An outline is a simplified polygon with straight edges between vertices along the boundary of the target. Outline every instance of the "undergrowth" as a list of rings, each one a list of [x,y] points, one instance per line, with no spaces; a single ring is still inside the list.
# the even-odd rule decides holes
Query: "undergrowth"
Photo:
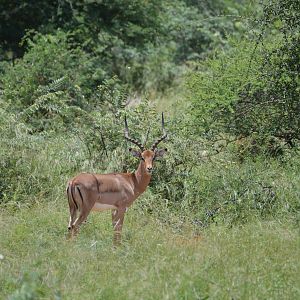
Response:
[[[88,299],[229,299],[299,299],[299,244],[299,229],[289,222],[281,223],[275,220],[266,222],[257,221],[229,229],[223,226],[214,226],[196,233],[187,222],[183,227],[181,232],[175,232],[168,226],[154,218],[141,214],[136,205],[127,213],[124,229],[122,246],[113,250],[111,241],[112,233],[109,213],[93,213],[76,239],[70,242],[65,238],[68,215],[65,199],[56,199],[51,202],[39,204],[30,209],[23,209],[14,214],[1,210],[1,224],[0,243],[1,255],[0,292],[2,297],[10,299],[82,299],[82,295]]]

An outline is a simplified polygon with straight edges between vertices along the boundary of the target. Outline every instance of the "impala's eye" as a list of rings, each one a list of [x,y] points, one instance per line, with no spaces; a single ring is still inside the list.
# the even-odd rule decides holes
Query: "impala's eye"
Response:
[[[141,160],[144,161],[146,160],[141,156]]]

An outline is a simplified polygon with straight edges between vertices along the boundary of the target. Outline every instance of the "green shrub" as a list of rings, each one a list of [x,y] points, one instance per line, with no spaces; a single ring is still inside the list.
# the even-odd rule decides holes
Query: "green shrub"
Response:
[[[20,91],[7,96],[15,101],[24,101],[27,105],[34,101],[30,97],[36,89],[36,85],[45,85],[66,75],[67,80],[80,86],[84,95],[89,94],[95,86],[102,83],[103,79],[117,75],[123,83],[128,84],[134,91],[160,91],[169,87],[175,77],[179,75],[187,62],[203,58],[211,49],[227,46],[227,35],[231,33],[238,36],[245,31],[245,27],[240,20],[242,15],[247,14],[248,0],[238,1],[214,1],[214,5],[207,1],[187,1],[181,0],[171,1],[167,0],[159,1],[114,0],[110,1],[77,1],[70,3],[66,1],[44,1],[39,5],[29,1],[24,1],[13,8],[11,2],[6,0],[2,6],[2,23],[0,20],[0,33],[2,38],[0,42],[0,56],[14,60],[24,55],[24,63],[26,71],[31,70],[36,76],[29,75],[26,81],[22,75],[22,67],[17,67],[12,79],[18,78],[17,86],[25,80],[27,85]],[[25,43],[20,43],[26,30],[30,30],[40,32],[37,36],[29,40],[30,48],[29,53]],[[24,99],[15,99],[19,95]],[[41,69],[42,64],[46,70]]]
[[[80,165],[84,165],[85,156],[82,153],[80,141],[75,139],[70,136],[66,140],[66,134],[56,135],[47,134],[33,135],[26,125],[17,120],[17,116],[9,113],[1,108],[0,113],[0,130],[1,134],[0,169],[1,174],[0,183],[0,203],[10,206],[19,207],[37,202],[44,201],[48,197],[55,197],[56,191],[59,195],[64,190],[66,179]]]
[[[293,147],[298,142],[300,134],[300,128],[298,120],[299,78],[299,36],[298,32],[300,11],[299,7],[291,0],[287,5],[275,0],[263,6],[262,16],[258,18],[255,30],[259,31],[259,36],[255,39],[247,39],[235,41],[230,50],[226,52],[217,51],[214,57],[207,60],[203,64],[199,64],[200,71],[190,75],[188,82],[193,111],[193,120],[197,125],[195,131],[213,139],[218,139],[225,134],[226,140],[243,139],[249,137],[254,141],[255,136],[255,147],[261,151],[249,151],[257,154],[262,152],[271,155],[277,155],[281,153],[285,146]]]
[[[91,69],[89,58],[81,49],[72,44],[70,35],[58,30],[55,34],[49,34],[47,35],[35,34],[32,38],[28,37],[23,41],[28,45],[27,51],[23,58],[16,61],[14,65],[7,66],[5,73],[0,78],[3,91],[3,101],[9,103],[10,110],[15,111],[21,111],[39,101],[39,97],[52,92],[62,91],[73,105],[84,106],[86,102],[84,95],[90,92],[93,82],[87,76]]]
[[[199,66],[200,70],[189,75],[187,82],[189,93],[189,98],[192,104],[192,116],[195,123],[194,129],[196,134],[204,134],[208,137],[211,138],[223,131],[232,132],[233,122],[234,106],[239,99],[239,94],[246,89],[250,82],[254,85],[258,86],[262,83],[258,80],[258,69],[262,62],[260,54],[263,49],[259,48],[254,52],[255,44],[251,42],[243,41],[232,41],[232,46],[230,50],[226,52],[217,52],[214,57],[208,59]],[[254,55],[253,62],[250,69],[249,58]]]

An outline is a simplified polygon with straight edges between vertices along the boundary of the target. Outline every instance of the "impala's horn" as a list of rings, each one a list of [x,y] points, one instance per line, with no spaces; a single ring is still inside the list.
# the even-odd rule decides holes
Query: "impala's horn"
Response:
[[[163,134],[160,138],[155,141],[151,147],[151,150],[154,151],[155,151],[155,150],[160,142],[166,139],[167,138],[167,134],[165,129],[164,126],[164,115],[162,111],[162,128]]]
[[[126,116],[125,117],[125,126],[124,133],[125,139],[134,144],[138,146],[142,152],[145,150],[144,146],[138,141],[130,137],[129,134],[128,126]]]

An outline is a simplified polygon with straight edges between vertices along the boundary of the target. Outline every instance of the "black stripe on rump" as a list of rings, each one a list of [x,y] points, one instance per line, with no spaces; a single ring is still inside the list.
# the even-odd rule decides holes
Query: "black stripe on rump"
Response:
[[[77,189],[81,198],[82,202],[83,205],[83,197],[81,192],[78,186],[76,186]]]

